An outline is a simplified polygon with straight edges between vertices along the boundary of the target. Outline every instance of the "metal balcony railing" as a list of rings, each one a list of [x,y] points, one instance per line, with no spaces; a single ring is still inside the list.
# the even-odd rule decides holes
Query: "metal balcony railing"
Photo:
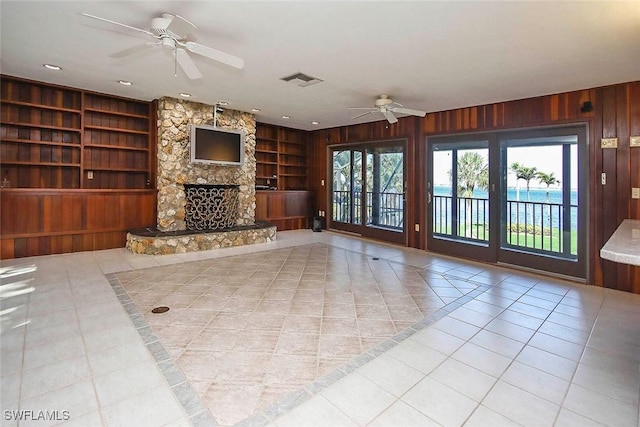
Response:
[[[392,193],[388,192],[380,193],[366,192],[366,213],[367,225],[401,230],[403,228],[404,214],[404,196],[400,193]],[[363,194],[359,191],[345,191],[333,190],[333,221],[354,224],[363,224],[361,201]]]
[[[502,242],[503,246],[521,248],[573,258],[577,253],[577,205],[570,204],[566,213],[563,204],[520,201],[508,201],[504,204]],[[433,235],[483,242],[489,242],[489,200],[485,198],[457,198],[455,205],[453,196],[433,196]]]

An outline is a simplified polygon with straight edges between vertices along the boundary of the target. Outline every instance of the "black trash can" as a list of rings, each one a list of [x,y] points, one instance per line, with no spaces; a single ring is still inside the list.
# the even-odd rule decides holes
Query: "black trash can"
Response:
[[[322,217],[319,217],[317,216],[312,218],[312,225],[311,227],[313,232],[321,232],[322,230]]]

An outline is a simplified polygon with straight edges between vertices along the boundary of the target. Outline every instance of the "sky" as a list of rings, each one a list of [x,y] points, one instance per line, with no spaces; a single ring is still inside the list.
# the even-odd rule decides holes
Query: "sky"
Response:
[[[554,146],[528,147],[509,147],[507,151],[507,165],[517,162],[526,167],[536,167],[539,171],[547,173],[553,172],[558,179],[562,181],[562,147],[558,145]],[[449,185],[449,172],[451,169],[451,152],[447,150],[434,151],[434,186]],[[571,182],[571,189],[577,188],[577,149],[576,145],[572,145],[571,172],[572,177]],[[507,180],[507,187],[515,188],[517,179],[514,173],[509,170]],[[531,188],[542,188],[546,189],[546,185],[539,183],[537,179],[533,179],[530,184]],[[464,151],[477,152],[485,158],[488,158],[488,149],[480,149],[478,150],[466,150]],[[526,185],[524,180],[520,180],[519,186],[523,189]],[[558,185],[549,187],[552,189],[557,189],[561,188]],[[463,155],[462,150],[460,150],[458,156]]]

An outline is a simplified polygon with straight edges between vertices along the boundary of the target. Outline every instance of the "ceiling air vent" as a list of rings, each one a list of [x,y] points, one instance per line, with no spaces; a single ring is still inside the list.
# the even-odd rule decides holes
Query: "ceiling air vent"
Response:
[[[288,76],[281,78],[282,81],[294,83],[301,87],[306,87],[318,83],[322,82],[323,80],[304,74],[304,73],[299,72]]]

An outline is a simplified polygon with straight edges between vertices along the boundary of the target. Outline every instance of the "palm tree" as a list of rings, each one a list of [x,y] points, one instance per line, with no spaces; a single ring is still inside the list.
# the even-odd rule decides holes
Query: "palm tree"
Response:
[[[527,201],[530,201],[529,190],[530,192],[530,181],[538,176],[538,172],[536,167],[527,167],[516,162],[511,165],[511,170],[515,173],[518,180],[522,179],[526,181],[527,195]]]
[[[485,158],[476,152],[467,152],[459,158],[457,166],[458,170],[457,181],[458,195],[467,198],[471,198],[476,187],[484,190],[488,189],[488,165]]]
[[[457,167],[457,187],[458,197],[465,198],[465,229],[471,231],[471,206],[473,193],[476,188],[481,189],[488,190],[489,183],[488,164],[485,158],[476,152],[468,152],[458,158]]]
[[[547,189],[546,194],[546,202],[549,203],[550,197],[549,192],[549,188],[551,185],[555,185],[560,184],[560,181],[556,178],[554,173],[552,172],[548,174],[544,172],[538,172],[537,174],[537,178],[540,183],[542,183],[546,184]]]

